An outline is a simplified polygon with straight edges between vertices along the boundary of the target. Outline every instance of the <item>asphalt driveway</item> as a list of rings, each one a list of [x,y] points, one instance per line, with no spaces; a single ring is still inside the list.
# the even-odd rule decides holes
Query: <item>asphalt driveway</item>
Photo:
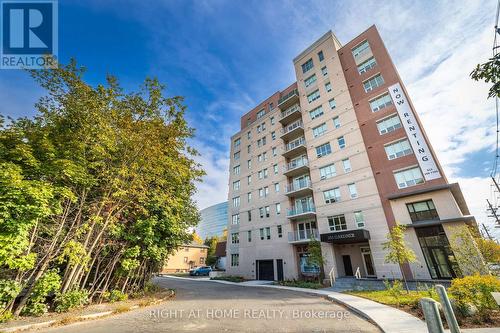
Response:
[[[176,289],[176,295],[174,299],[155,306],[140,309],[98,320],[77,323],[69,326],[47,329],[42,332],[71,332],[81,333],[94,332],[111,333],[134,332],[269,332],[381,332],[377,327],[343,307],[317,296],[278,289],[229,285],[203,280],[196,281],[163,277],[159,277],[155,280],[160,286]]]

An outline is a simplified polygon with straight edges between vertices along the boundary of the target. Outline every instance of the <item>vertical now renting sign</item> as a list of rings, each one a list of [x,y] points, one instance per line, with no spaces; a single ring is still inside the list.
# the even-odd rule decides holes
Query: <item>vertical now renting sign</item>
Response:
[[[431,180],[441,178],[440,173],[434,160],[420,128],[406,98],[406,97],[399,83],[389,86],[389,91],[393,100],[400,118],[420,167],[423,173],[425,180]]]

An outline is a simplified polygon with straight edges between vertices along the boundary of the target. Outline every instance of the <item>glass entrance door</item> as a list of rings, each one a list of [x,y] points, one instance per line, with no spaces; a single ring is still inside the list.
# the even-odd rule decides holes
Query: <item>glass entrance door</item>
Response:
[[[362,247],[361,250],[365,271],[368,277],[372,277],[376,275],[371,254],[371,250],[367,247]]]

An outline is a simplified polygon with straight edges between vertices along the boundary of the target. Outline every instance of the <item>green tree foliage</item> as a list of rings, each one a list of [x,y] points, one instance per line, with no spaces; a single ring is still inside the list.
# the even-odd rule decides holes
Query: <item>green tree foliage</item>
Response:
[[[219,240],[218,241],[218,237],[214,236],[205,239],[204,244],[205,245],[209,247],[207,253],[207,258],[206,263],[207,265],[212,266],[216,264],[217,260],[217,258],[215,254],[217,245]]]
[[[307,257],[308,265],[318,267],[320,271],[318,273],[318,281],[320,284],[321,278],[321,270],[325,262],[325,260],[322,254],[321,246],[321,242],[318,240],[313,238],[308,244],[308,248],[309,256]]]
[[[471,75],[472,79],[478,81],[482,80],[487,83],[491,84],[488,97],[500,97],[500,53],[494,57],[490,59],[484,64],[478,64],[476,68],[472,71]]]
[[[115,77],[108,77],[105,85],[90,86],[83,79],[84,70],[73,61],[54,70],[31,71],[31,75],[47,94],[36,103],[37,115],[31,119],[24,118],[5,122],[0,118],[0,276],[23,287],[2,306],[2,311],[22,312],[37,314],[45,310],[47,292],[65,295],[76,290],[86,290],[90,301],[98,299],[110,289],[129,294],[141,290],[151,275],[159,270],[168,254],[193,238],[188,229],[198,224],[199,216],[192,197],[195,191],[195,182],[200,180],[204,173],[194,159],[197,153],[187,142],[195,134],[184,119],[185,108],[181,97],[164,97],[165,87],[155,79],[147,79],[137,92],[125,93]],[[11,286],[0,284],[0,295],[10,294]],[[61,283],[55,287],[56,275]]]
[[[405,226],[397,224],[398,225],[393,226],[390,231],[387,235],[387,242],[382,243],[383,249],[388,251],[385,257],[385,263],[392,263],[400,265],[400,267],[405,264],[408,264],[416,261],[416,256],[413,250],[405,243],[404,235],[406,228]],[[406,291],[409,292],[409,290],[406,277],[403,269],[401,267],[402,276],[404,280]]]

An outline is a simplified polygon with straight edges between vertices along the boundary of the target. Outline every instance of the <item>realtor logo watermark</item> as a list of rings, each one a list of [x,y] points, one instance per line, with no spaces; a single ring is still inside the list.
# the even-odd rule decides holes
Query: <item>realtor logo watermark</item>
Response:
[[[0,69],[31,69],[54,68],[58,65],[55,60],[58,54],[58,21],[57,0],[42,0],[38,1],[34,0],[0,0],[0,17],[1,21],[0,30]]]

